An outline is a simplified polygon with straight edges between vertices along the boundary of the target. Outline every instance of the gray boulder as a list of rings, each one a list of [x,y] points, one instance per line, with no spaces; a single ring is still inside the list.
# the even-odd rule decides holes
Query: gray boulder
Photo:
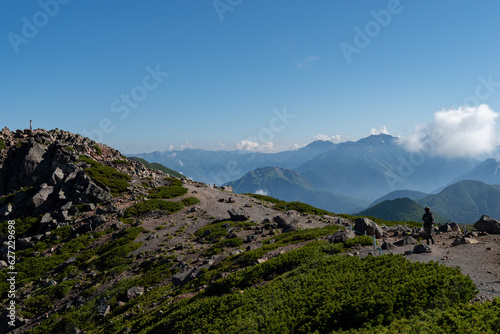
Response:
[[[489,234],[500,234],[500,221],[493,219],[486,215],[484,215],[474,224],[474,228],[479,231],[487,232]]]
[[[438,230],[440,232],[451,232],[453,231],[450,225],[448,224],[442,224],[444,225],[439,225]]]
[[[386,241],[385,240],[381,246],[381,249],[384,250],[392,250],[398,247],[392,243]]]
[[[397,246],[414,245],[417,243],[415,239],[411,236],[408,236],[400,240],[395,242],[394,245]]]
[[[110,305],[103,303],[104,304],[99,304],[97,307],[97,312],[99,316],[105,317],[110,311]]]
[[[42,184],[38,192],[38,193],[33,196],[29,205],[31,208],[35,209],[39,207],[45,202],[46,202],[49,196],[53,193],[55,187],[49,186],[46,184]]]
[[[278,224],[279,227],[283,228],[283,232],[293,231],[298,229],[299,215],[300,214],[296,211],[291,210],[293,211],[288,211],[282,214],[276,216],[272,219]]]
[[[382,238],[384,233],[382,229],[379,225],[367,218],[359,218],[355,220],[354,230],[357,232],[361,234],[365,234],[369,235],[374,236],[377,238]]]
[[[416,245],[413,250],[413,253],[417,254],[424,253],[431,253],[432,251],[432,250],[429,246],[422,244],[418,245]]]
[[[230,220],[233,221],[237,222],[240,221],[246,221],[251,218],[250,217],[242,208],[233,208],[229,210],[228,211],[228,212],[230,216]]]
[[[330,243],[342,243],[349,239],[353,239],[356,235],[355,231],[351,230],[342,230],[326,237],[328,239]]]
[[[142,295],[144,292],[144,287],[140,286],[130,288],[127,292],[127,296],[128,300],[131,300]]]

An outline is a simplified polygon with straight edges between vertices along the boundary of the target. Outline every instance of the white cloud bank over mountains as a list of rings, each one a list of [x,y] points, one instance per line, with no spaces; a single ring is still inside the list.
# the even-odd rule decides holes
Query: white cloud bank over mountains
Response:
[[[491,154],[499,143],[499,136],[496,131],[495,122],[500,114],[494,111],[487,104],[483,104],[476,107],[462,107],[458,109],[448,110],[442,110],[435,113],[433,121],[428,124],[418,125],[411,134],[400,138],[400,144],[410,151],[423,152],[430,155],[437,156],[442,156],[450,158],[455,157],[471,157],[486,154]]]
[[[435,111],[433,120],[429,123],[416,125],[411,133],[399,136],[398,143],[410,151],[423,153],[432,156],[441,156],[449,158],[462,157],[473,157],[493,153],[500,144],[500,136],[497,132],[496,125],[496,120],[500,115],[484,103],[476,107],[461,107],[457,109]],[[267,153],[275,153],[279,151],[272,141],[264,143],[247,139],[237,142],[235,147],[239,150]],[[315,141],[319,140],[339,143],[350,139],[340,135],[331,135],[318,134],[311,139]],[[369,135],[391,134],[385,125],[378,129],[372,128]],[[288,149],[297,149],[304,146],[296,145]]]

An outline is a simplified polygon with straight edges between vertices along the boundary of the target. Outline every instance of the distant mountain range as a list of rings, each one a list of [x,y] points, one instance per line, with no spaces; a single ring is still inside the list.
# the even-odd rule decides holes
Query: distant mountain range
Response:
[[[341,213],[349,213],[356,212],[365,207],[369,203],[366,201],[345,196],[334,194],[319,190],[297,172],[289,169],[274,167],[264,167],[248,173],[238,180],[229,183],[237,193],[257,193],[267,195],[287,201],[300,201],[329,211]]]
[[[368,216],[393,221],[413,221],[420,222],[425,211],[423,206],[408,198],[404,197],[390,200],[383,201],[357,214],[360,216]],[[436,223],[445,223],[450,221],[450,219],[445,218],[434,212],[434,215]]]
[[[157,152],[134,155],[150,162],[157,162],[190,178],[210,184],[231,184],[237,192],[264,192],[271,196],[286,200],[298,200],[328,210],[339,213],[349,213],[358,212],[387,200],[392,200],[405,197],[420,203],[426,198],[433,204],[431,194],[441,192],[447,187],[464,180],[476,180],[488,184],[500,184],[499,164],[494,158],[484,161],[468,158],[447,158],[432,156],[426,152],[416,153],[407,151],[399,142],[398,138],[384,134],[370,136],[354,142],[345,142],[337,144],[327,141],[316,141],[300,149],[276,153],[263,153],[243,151],[209,151],[194,149],[187,149],[180,151]],[[456,220],[457,215],[442,209],[443,217]]]
[[[209,151],[198,149],[187,149],[175,151],[158,152],[134,154],[135,157],[142,158],[150,162],[157,162],[169,168],[180,172],[189,178],[209,184],[215,184],[220,185],[240,178],[248,172],[262,167],[273,166],[284,168],[294,169],[298,167],[317,156],[338,146],[330,141],[315,141],[303,148],[296,150],[287,151],[276,153],[264,153],[245,151]]]
[[[424,197],[412,199],[406,198],[391,199],[397,193],[394,193],[390,196],[384,196],[384,198],[391,198],[384,200],[380,199],[375,201],[376,204],[363,211],[359,212],[358,215],[365,215],[388,220],[410,220],[417,219],[419,222],[425,206],[429,206],[436,215],[436,220],[439,222],[451,221],[459,223],[474,223],[484,214],[496,219],[500,219],[500,185],[488,185],[479,181],[469,180],[465,180],[453,184],[445,188],[437,194],[430,194]],[[400,192],[401,196],[409,192]],[[417,197],[421,197],[421,194],[416,193]]]

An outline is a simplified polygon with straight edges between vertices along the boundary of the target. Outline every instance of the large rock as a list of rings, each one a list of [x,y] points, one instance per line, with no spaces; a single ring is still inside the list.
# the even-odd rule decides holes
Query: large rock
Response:
[[[331,235],[327,236],[327,240],[328,239],[330,243],[342,243],[349,239],[355,238],[356,234],[353,230],[341,230]]]
[[[398,241],[394,242],[394,245],[397,246],[413,245],[417,244],[417,242],[412,236],[408,236]]]
[[[451,232],[453,231],[450,225],[451,224],[442,224],[444,225],[439,225],[438,227],[438,231],[441,232]]]
[[[35,209],[41,206],[48,198],[53,192],[54,191],[54,187],[53,186],[49,186],[46,184],[42,184],[37,194],[36,194],[32,197],[31,202],[29,204],[31,208]]]
[[[300,214],[296,211],[291,210],[279,215],[275,216],[273,219],[278,225],[279,227],[283,228],[283,232],[293,231],[298,229],[299,215]]]
[[[368,235],[374,236],[377,238],[382,238],[383,236],[383,231],[381,227],[377,224],[371,220],[367,218],[358,218],[355,222],[354,229],[357,233],[364,234],[366,233]]]
[[[385,240],[381,246],[381,249],[384,250],[392,250],[397,248],[397,246],[390,242],[386,241]]]
[[[483,231],[488,233],[491,234],[500,234],[500,221],[493,219],[486,215],[484,215],[474,224],[474,228],[479,231]]]
[[[130,301],[131,300],[142,295],[144,292],[144,287],[140,286],[130,288],[127,292],[127,297]]]
[[[42,178],[48,174],[50,169],[49,161],[44,159],[44,156],[47,152],[40,144],[36,143],[29,148],[21,164],[19,171],[19,179],[22,183],[23,186],[28,186]]]
[[[413,250],[413,253],[417,254],[422,253],[428,253],[432,252],[432,250],[429,246],[422,244],[418,245],[416,245]]]
[[[476,244],[479,242],[475,239],[466,237],[458,237],[452,242],[451,246],[455,246],[465,244]]]
[[[105,303],[103,303],[98,305],[97,306],[97,312],[99,316],[105,317],[110,311],[111,306]]]
[[[238,221],[246,221],[251,218],[250,217],[242,208],[233,208],[229,210],[228,211],[228,212],[230,216],[230,220],[233,221],[237,222]]]

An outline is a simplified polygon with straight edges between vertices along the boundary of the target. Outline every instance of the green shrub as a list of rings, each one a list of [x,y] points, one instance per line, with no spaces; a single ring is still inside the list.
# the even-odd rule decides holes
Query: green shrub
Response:
[[[119,159],[117,159],[112,162],[116,165],[123,166],[131,166],[131,165],[128,161]]]
[[[365,328],[369,330],[377,326],[387,326],[396,319],[408,318],[422,311],[431,314],[442,309],[468,302],[475,294],[475,287],[470,278],[461,274],[459,269],[431,263],[410,262],[402,256],[369,257],[365,258],[339,256],[323,257],[319,251],[320,242],[281,258],[281,256],[244,271],[238,271],[214,283],[222,289],[214,296],[207,298],[199,296],[177,304],[158,322],[152,324],[151,330],[156,332],[183,333],[237,333],[241,332],[262,333],[329,333],[341,330]],[[267,277],[273,279],[263,286],[257,288],[247,287]],[[243,293],[237,291],[246,287]]]
[[[181,187],[183,184],[181,180],[177,178],[171,177],[167,177],[163,179],[169,182],[169,186],[177,186]]]
[[[185,195],[187,192],[189,190],[181,186],[161,186],[159,187],[153,188],[148,191],[150,199],[167,199],[179,197]]]
[[[185,207],[193,205],[200,203],[200,200],[198,198],[194,197],[189,197],[181,200],[181,202]]]
[[[65,297],[71,290],[74,286],[75,285],[75,281],[69,280],[65,281],[64,281],[56,285],[54,289],[54,295],[57,299],[61,299]]]
[[[206,250],[203,254],[206,256],[210,256],[219,254],[223,252],[225,248],[230,247],[238,247],[242,245],[244,241],[240,238],[236,237],[235,238],[225,239],[218,242],[214,245]]]
[[[83,155],[81,155],[79,159],[80,161],[84,161],[90,164],[92,166],[84,171],[95,180],[107,186],[114,197],[125,191],[129,186],[130,176],[127,174],[118,171],[114,168],[107,166],[105,166]]]
[[[125,218],[135,217],[141,215],[157,210],[162,210],[166,211],[170,214],[181,210],[183,207],[182,203],[167,201],[160,199],[150,199],[152,200],[147,200],[137,203],[130,207],[125,210],[124,215]]]
[[[72,231],[70,226],[68,225],[61,227],[51,232],[51,236],[59,236],[63,239],[65,239],[69,237]]]
[[[0,138],[0,150],[4,150],[2,149],[6,148],[5,141],[4,143],[3,139]]]
[[[99,156],[103,155],[102,154],[102,151],[100,147],[98,147],[100,146],[96,144],[96,145],[93,146],[93,147],[96,151]]]
[[[210,230],[210,234],[204,237],[202,241],[204,243],[214,243],[218,242],[228,235],[227,231],[228,227],[223,227],[229,225],[230,228],[234,228],[237,227],[247,229],[251,227],[257,225],[252,222],[244,222],[222,221],[214,221],[204,226],[195,232],[194,235],[201,238],[207,230]]]
[[[35,296],[31,296],[23,301],[23,312],[25,316],[30,317],[40,314],[51,307],[53,303],[47,296],[43,295],[39,295]]]
[[[364,246],[369,246],[373,245],[373,237],[366,235],[360,235],[362,236],[357,236],[351,239],[346,240],[344,243],[344,247],[346,248],[350,248],[358,244],[360,244]]]

